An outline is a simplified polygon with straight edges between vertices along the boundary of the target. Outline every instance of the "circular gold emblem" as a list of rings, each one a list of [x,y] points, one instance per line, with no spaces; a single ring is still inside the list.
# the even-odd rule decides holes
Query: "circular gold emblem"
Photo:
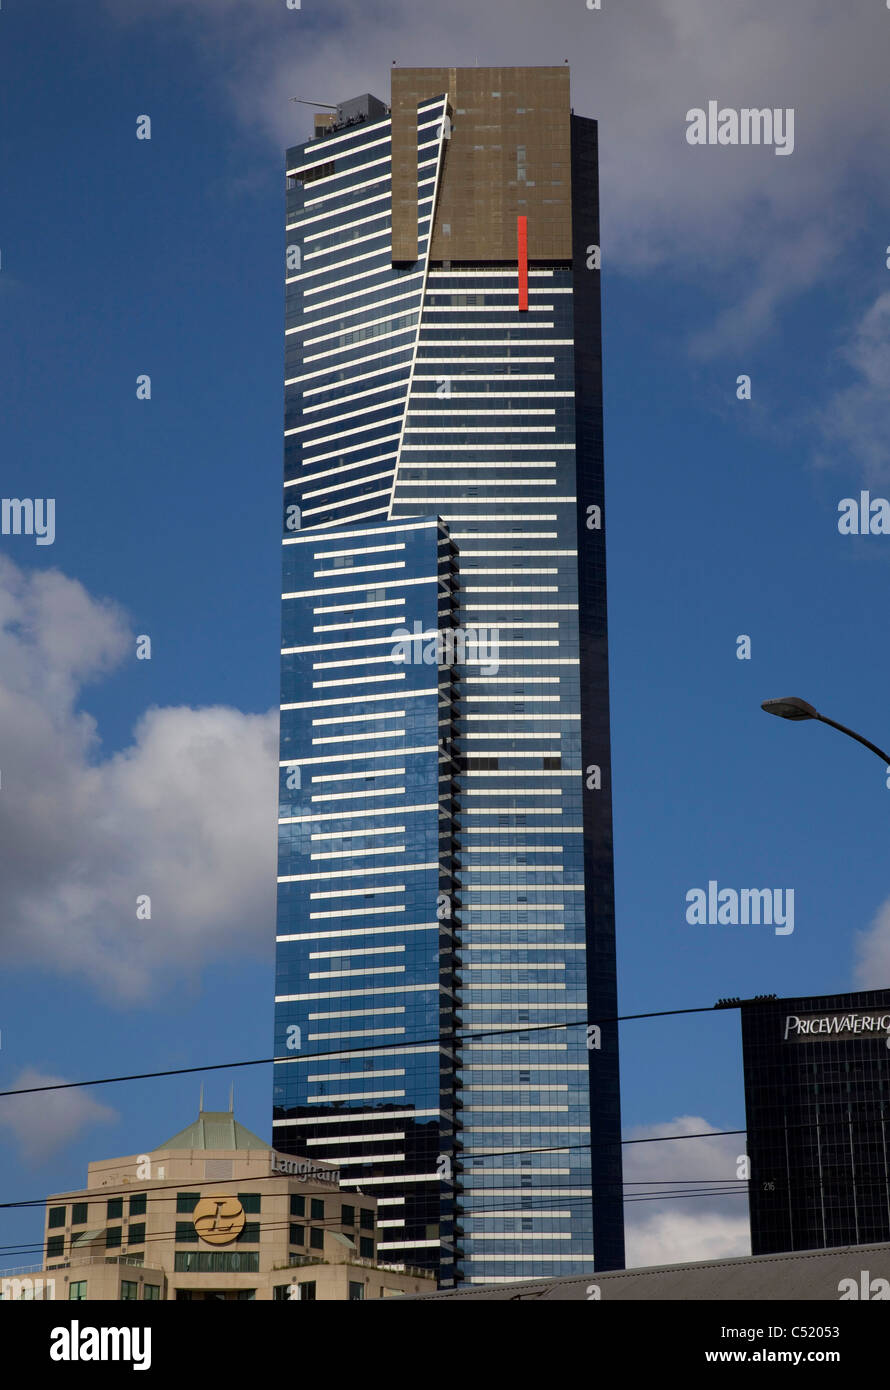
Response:
[[[245,1215],[242,1205],[236,1196],[223,1194],[204,1197],[196,1205],[193,1215],[193,1222],[196,1232],[202,1240],[214,1245],[224,1245],[233,1242],[241,1232],[245,1224]]]

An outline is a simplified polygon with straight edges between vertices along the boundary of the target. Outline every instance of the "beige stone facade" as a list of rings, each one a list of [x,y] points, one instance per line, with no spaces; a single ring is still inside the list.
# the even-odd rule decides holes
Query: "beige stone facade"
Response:
[[[201,1113],[197,1122],[154,1152],[89,1163],[86,1188],[47,1199],[44,1268],[5,1276],[0,1288],[2,1298],[48,1298],[71,1300],[270,1300],[275,1299],[358,1300],[425,1292],[436,1286],[428,1273],[378,1265],[376,1199],[339,1188],[339,1171],[328,1164],[279,1154],[237,1123],[231,1113]]]

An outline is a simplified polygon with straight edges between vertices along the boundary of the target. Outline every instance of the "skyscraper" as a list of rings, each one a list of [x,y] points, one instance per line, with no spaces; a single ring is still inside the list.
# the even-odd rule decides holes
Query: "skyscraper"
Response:
[[[390,107],[366,94],[317,119],[315,137],[287,153],[287,277],[280,832],[274,1140],[277,1149],[325,1159],[380,1203],[379,1259],[437,1269],[443,1284],[558,1275],[623,1265],[604,537],[596,123],[571,114],[568,68],[394,69]]]
[[[752,1254],[756,1255],[887,1241],[890,1237],[890,1086],[888,1079],[888,1046],[890,1042],[890,989],[864,992],[744,1002],[741,1011],[745,1085]]]

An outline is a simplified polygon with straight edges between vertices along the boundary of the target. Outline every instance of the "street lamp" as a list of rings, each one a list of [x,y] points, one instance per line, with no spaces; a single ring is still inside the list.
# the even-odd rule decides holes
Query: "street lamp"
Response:
[[[760,707],[766,712],[795,722],[812,719],[822,722],[838,730],[866,747],[877,755],[885,765],[890,765],[890,756],[874,744],[854,731],[821,714],[811,705],[798,697],[786,697],[764,701]]]

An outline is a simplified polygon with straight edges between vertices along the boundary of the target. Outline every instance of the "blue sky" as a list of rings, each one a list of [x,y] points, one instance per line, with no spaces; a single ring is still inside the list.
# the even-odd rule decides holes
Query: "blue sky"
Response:
[[[812,0],[774,9],[761,1],[652,0],[588,11],[581,0],[507,0],[487,12],[463,0],[441,12],[405,5],[164,0],[150,6],[10,1],[0,13],[3,208],[0,224],[2,495],[56,498],[56,543],[0,536],[0,1088],[268,1055],[271,1039],[283,288],[283,148],[308,137],[311,117],[290,95],[331,103],[368,90],[387,100],[389,64],[557,63],[571,55],[574,110],[600,119],[606,448],[616,882],[621,1012],[711,1004],[722,994],[821,992],[890,984],[889,790],[879,761],[828,729],[767,719],[758,706],[768,696],[796,693],[880,743],[890,741],[890,652],[881,624],[888,605],[890,537],[838,535],[838,502],[864,488],[890,498],[886,445],[890,394],[890,218],[885,97],[890,10]],[[82,1185],[87,1160],[153,1148],[194,1117],[199,1076],[73,1092],[53,1101],[0,1101],[0,1193],[10,1202]],[[743,1126],[737,1014],[723,1013],[623,1026],[623,1107],[628,1134]],[[743,1200],[634,1205],[629,1208],[634,1262],[745,1250]],[[686,144],[686,111],[713,98],[732,106],[795,107],[795,153]],[[712,879],[725,886],[795,889],[795,931],[687,925],[685,894]],[[719,1139],[633,1149],[628,1179],[730,1177],[740,1141]],[[270,1068],[234,1072],[239,1119],[269,1135]],[[6,1213],[0,1246],[39,1241],[40,1212]],[[207,1104],[226,1107],[230,1074],[207,1074]],[[153,892],[152,921],[136,921],[135,897]],[[151,661],[134,659],[139,634],[152,637]],[[151,115],[152,140],[135,139],[139,115]],[[151,401],[136,400],[139,374],[151,375]],[[736,399],[739,374],[751,376],[752,400]],[[751,636],[751,660],[736,659],[738,635]]]

